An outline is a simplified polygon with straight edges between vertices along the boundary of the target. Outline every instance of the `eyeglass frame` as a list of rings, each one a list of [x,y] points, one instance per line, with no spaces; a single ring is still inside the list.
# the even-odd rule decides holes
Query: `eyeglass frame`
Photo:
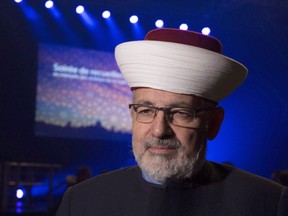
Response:
[[[171,111],[173,109],[185,109],[191,111],[192,114],[193,112],[193,117],[191,121],[192,123],[195,118],[197,113],[208,110],[214,107],[215,106],[210,106],[203,108],[199,109],[187,107],[158,107],[150,105],[144,104],[139,104],[135,103],[134,105],[133,103],[128,105],[129,109],[133,108],[133,109],[136,114],[136,121],[141,123],[148,124],[152,123],[156,116],[158,115],[159,111],[162,111],[164,114],[166,120],[170,123],[177,126],[183,127],[187,127],[191,126],[178,124],[173,123],[174,115]],[[136,109],[140,107],[145,107],[150,108],[155,110],[155,112],[153,118],[151,118],[151,121],[139,121],[138,116],[139,114]],[[171,116],[172,114],[172,118]]]

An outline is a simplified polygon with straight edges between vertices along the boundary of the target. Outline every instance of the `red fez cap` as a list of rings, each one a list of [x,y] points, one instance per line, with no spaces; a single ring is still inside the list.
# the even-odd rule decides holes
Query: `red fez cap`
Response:
[[[145,38],[145,40],[150,40],[163,41],[177,43],[189,45],[205,49],[216,52],[222,54],[222,46],[221,42],[217,39],[213,37],[191,31],[185,31],[185,35],[183,31],[183,30],[167,28],[168,29],[161,29],[161,31],[158,29],[152,30],[148,32]]]

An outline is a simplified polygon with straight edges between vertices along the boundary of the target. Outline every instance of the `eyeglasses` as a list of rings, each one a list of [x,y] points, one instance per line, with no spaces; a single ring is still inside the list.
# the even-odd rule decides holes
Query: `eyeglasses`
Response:
[[[174,125],[184,127],[189,127],[193,126],[193,120],[195,119],[196,113],[206,110],[210,109],[212,107],[208,107],[203,109],[195,109],[184,107],[157,107],[148,105],[138,104],[129,104],[129,109],[133,108],[133,109],[136,113],[136,121],[140,122],[141,123],[152,123],[154,119],[157,115],[159,111],[163,111],[165,117],[168,121]]]

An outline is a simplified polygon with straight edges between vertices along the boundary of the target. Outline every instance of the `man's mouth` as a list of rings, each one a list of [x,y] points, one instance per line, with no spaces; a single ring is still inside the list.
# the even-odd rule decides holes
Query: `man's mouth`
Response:
[[[158,154],[168,154],[176,150],[175,148],[162,146],[153,146],[151,148],[150,146],[147,150],[151,153]]]

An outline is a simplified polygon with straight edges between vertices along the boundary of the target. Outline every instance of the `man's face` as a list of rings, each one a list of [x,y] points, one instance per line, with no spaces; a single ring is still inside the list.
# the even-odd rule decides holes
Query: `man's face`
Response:
[[[157,181],[164,183],[168,178],[175,179],[182,179],[190,177],[198,171],[202,166],[205,160],[206,144],[206,133],[207,115],[204,114],[205,112],[197,114],[192,126],[188,128],[173,125],[166,119],[163,112],[159,111],[157,115],[151,123],[141,123],[136,120],[136,113],[132,108],[131,111],[132,119],[133,149],[135,157],[139,165],[144,172]],[[140,88],[133,91],[133,103],[149,105],[159,107],[169,107],[173,106],[194,108],[195,106],[194,96],[179,94],[147,88]]]

